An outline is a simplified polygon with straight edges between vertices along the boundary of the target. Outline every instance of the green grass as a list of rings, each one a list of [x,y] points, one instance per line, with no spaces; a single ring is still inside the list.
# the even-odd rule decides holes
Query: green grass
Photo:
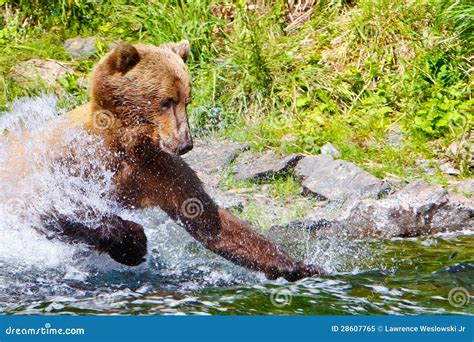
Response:
[[[315,207],[316,201],[312,199],[304,198],[301,194],[301,184],[292,173],[289,173],[261,180],[255,181],[240,180],[234,177],[230,167],[227,173],[223,172],[220,187],[225,190],[239,194],[247,199],[247,204],[242,208],[231,208],[240,218],[265,231],[274,225],[283,225],[290,222],[303,219],[309,211]]]
[[[318,153],[324,143],[331,142],[340,150],[343,158],[354,162],[377,176],[395,175],[401,178],[427,177],[436,182],[445,183],[447,178],[439,171],[428,177],[418,161],[448,159],[461,171],[461,177],[472,177],[471,154],[468,143],[473,121],[472,70],[474,19],[473,6],[466,1],[428,0],[410,2],[399,0],[317,1],[310,20],[290,30],[286,29],[291,22],[285,1],[261,2],[255,7],[244,1],[150,1],[141,0],[99,1],[74,1],[60,0],[10,1],[0,0],[0,106],[4,108],[16,97],[35,94],[44,90],[41,85],[20,86],[11,80],[10,68],[27,58],[45,58],[69,60],[61,46],[66,38],[94,35],[105,39],[96,56],[90,60],[73,63],[78,75],[71,75],[60,81],[54,91],[69,93],[75,100],[64,105],[87,101],[87,92],[77,80],[89,73],[93,65],[106,51],[107,43],[118,40],[156,44],[187,38],[191,43],[192,49],[189,64],[194,90],[190,114],[194,132],[198,135],[212,134],[249,142],[256,151],[271,148],[279,152]],[[294,191],[295,184],[275,181],[275,197]],[[445,150],[452,142],[458,142],[461,147],[456,155],[446,155]],[[390,139],[394,130],[399,131],[400,141],[394,145]]]

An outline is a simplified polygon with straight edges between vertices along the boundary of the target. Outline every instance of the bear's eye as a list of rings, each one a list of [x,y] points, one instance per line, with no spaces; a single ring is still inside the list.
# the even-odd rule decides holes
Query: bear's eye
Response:
[[[160,107],[163,109],[168,109],[172,106],[173,102],[173,99],[172,98],[168,98],[163,100],[160,102]]]

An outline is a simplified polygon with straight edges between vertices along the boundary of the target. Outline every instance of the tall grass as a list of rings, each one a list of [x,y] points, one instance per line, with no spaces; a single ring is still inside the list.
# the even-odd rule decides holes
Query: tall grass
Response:
[[[60,45],[67,38],[79,35],[96,35],[110,42],[118,40],[156,44],[183,39],[190,40],[192,47],[189,65],[194,85],[191,120],[198,135],[217,134],[251,142],[255,149],[270,147],[287,152],[318,153],[321,146],[329,140],[340,149],[344,158],[354,161],[379,176],[389,173],[404,177],[424,173],[419,160],[444,159],[458,168],[463,176],[472,176],[471,154],[469,143],[473,120],[472,79],[473,6],[464,0],[432,0],[412,1],[400,0],[314,1],[310,19],[299,25],[291,25],[296,2],[274,1],[123,0],[113,1],[34,0],[30,1],[4,1],[1,8],[2,24],[0,32],[1,51],[0,64],[0,90],[3,94],[2,103],[26,92],[9,79],[8,69],[20,59],[33,57],[67,59]],[[95,60],[76,63],[77,72],[87,74],[94,63],[106,50],[101,48]],[[70,78],[62,87],[83,99],[84,95]],[[460,146],[456,155],[446,156],[446,148],[455,141]]]

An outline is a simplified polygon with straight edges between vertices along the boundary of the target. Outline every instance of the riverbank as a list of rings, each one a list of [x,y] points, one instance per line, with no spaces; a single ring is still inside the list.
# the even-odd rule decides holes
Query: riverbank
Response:
[[[188,63],[193,80],[193,99],[189,112],[194,134],[200,137],[213,136],[248,143],[254,151],[270,150],[280,154],[317,155],[328,141],[340,151],[341,158],[380,178],[394,176],[403,182],[423,178],[431,183],[446,185],[454,178],[460,180],[472,177],[473,166],[472,43],[472,12],[467,1],[432,0],[407,3],[403,1],[312,1],[301,3],[276,1],[271,6],[258,2],[217,2],[131,1],[73,2],[59,0],[16,4],[5,1],[0,7],[0,105],[4,108],[16,98],[53,90],[63,97],[62,105],[71,108],[88,100],[88,76],[94,64],[118,41],[152,44],[188,39],[193,47]]]

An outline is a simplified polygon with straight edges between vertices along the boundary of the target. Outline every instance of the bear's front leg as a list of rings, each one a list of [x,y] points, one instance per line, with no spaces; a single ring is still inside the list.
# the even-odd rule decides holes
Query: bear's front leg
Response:
[[[315,275],[321,275],[325,273],[321,268],[294,260],[282,251],[274,244],[256,232],[248,225],[237,218],[230,212],[224,209],[215,207],[211,206],[205,206],[208,212],[203,212],[201,219],[191,219],[185,215],[180,215],[180,219],[184,224],[190,234],[202,243],[206,247],[217,254],[237,264],[248,268],[252,270],[263,272],[267,278],[272,280],[282,277],[289,281],[294,281]]]
[[[236,263],[258,271],[264,272],[267,278],[272,280],[282,277],[289,281],[294,281],[315,275],[321,275],[325,274],[323,269],[313,265],[308,265],[296,260],[292,259],[275,245],[256,232],[247,224],[241,221],[230,212],[221,208],[217,209],[220,221],[220,229],[218,234],[212,236],[207,247],[216,253]]]
[[[275,245],[225,209],[219,208],[205,191],[201,182],[194,171],[181,159],[161,152],[155,159],[149,161],[147,165],[129,167],[123,175],[119,175],[116,180],[120,191],[118,198],[128,199],[122,204],[133,207],[159,206],[172,218],[181,222],[187,231],[207,248],[219,255],[237,264],[253,270],[262,272],[270,279],[281,277],[291,281],[323,273],[323,269],[296,261],[282,251]]]
[[[105,253],[109,254],[111,258],[120,263],[130,266],[136,266],[145,261],[145,256],[147,253],[147,239],[142,226],[131,221],[125,220],[116,215],[110,214],[101,216],[93,225],[95,228],[89,227],[75,219],[69,218],[62,215],[58,215],[53,219],[48,217],[47,226],[60,234],[59,238],[70,242],[87,244],[101,253]]]

